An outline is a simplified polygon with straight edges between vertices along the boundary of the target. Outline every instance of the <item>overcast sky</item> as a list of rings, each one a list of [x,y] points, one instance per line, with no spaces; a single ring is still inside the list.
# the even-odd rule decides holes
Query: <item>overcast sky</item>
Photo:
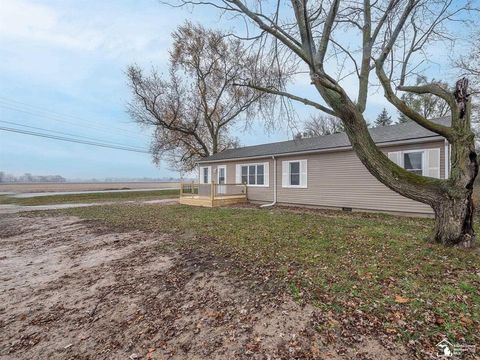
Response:
[[[46,0],[42,1],[24,0],[0,0],[0,126],[35,131],[41,128],[57,131],[56,135],[74,134],[88,141],[93,139],[145,149],[149,146],[151,129],[141,129],[131,121],[125,111],[129,93],[124,74],[126,67],[133,63],[165,69],[171,44],[170,33],[188,18],[210,27],[229,26],[226,20],[220,21],[217,13],[210,8],[194,9],[194,13],[181,9],[172,9],[154,0]],[[0,170],[16,174],[27,172],[35,174],[58,174],[70,178],[139,177],[160,177],[179,176],[162,164],[159,168],[153,165],[149,154],[129,152],[70,143],[8,132],[0,131]],[[267,133],[258,121],[250,132],[236,134],[244,145],[284,140],[291,138],[291,130],[283,126],[273,132]],[[446,48],[437,48],[438,64],[428,69],[430,75],[450,80],[456,76],[452,71],[445,71],[448,56]],[[373,120],[385,104],[382,93],[372,93],[366,115]],[[295,91],[313,96],[308,79],[301,79],[294,85]],[[297,106],[301,120],[311,111]],[[397,113],[387,106],[394,118]]]

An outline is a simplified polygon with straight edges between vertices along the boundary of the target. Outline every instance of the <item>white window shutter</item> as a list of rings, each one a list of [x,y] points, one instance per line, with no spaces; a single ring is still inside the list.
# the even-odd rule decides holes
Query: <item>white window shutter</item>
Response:
[[[208,183],[210,184],[212,181],[212,167],[210,166],[208,166]]]
[[[388,152],[388,157],[391,161],[400,166],[402,166],[402,152],[400,151],[396,151],[398,152]]]
[[[307,187],[307,160],[301,160],[300,163],[300,187]]]
[[[289,176],[289,162],[287,161],[282,161],[282,187],[287,187],[290,185]]]
[[[266,162],[262,165],[264,165],[264,184],[265,186],[269,186],[269,162]]]
[[[425,176],[436,178],[440,178],[440,151],[439,147],[434,149],[427,149],[425,153],[425,163],[423,173],[424,177]]]
[[[237,164],[236,163],[235,170],[235,182],[236,184],[240,184],[242,183],[241,174],[241,165]]]

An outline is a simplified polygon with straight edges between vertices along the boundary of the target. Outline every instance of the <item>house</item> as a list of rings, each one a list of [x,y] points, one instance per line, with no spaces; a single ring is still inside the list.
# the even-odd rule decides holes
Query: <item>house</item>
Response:
[[[416,215],[428,215],[434,213],[429,206],[404,197],[389,189],[372,176],[356,156],[345,133],[231,149],[213,155],[198,162],[199,170],[199,183],[198,196],[215,196],[219,194],[228,196],[231,190],[239,195],[243,195],[252,203],[295,205],[348,210],[375,211]],[[449,164],[449,144],[444,138],[412,122],[369,129],[373,140],[390,159],[407,170],[425,176],[440,178],[448,178]],[[445,117],[433,120],[448,126],[450,121]],[[239,184],[247,184],[243,191]],[[216,188],[210,187],[213,182]]]

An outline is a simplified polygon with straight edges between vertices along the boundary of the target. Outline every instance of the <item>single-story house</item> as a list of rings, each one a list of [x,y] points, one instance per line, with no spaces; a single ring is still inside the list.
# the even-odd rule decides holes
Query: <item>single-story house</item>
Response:
[[[371,175],[355,154],[345,133],[339,133],[330,135],[231,149],[215,154],[198,162],[200,191],[202,185],[209,184],[213,181],[220,186],[226,184],[220,191],[226,192],[227,184],[246,184],[248,201],[257,203],[308,206],[348,210],[375,211],[415,215],[428,215],[434,213],[429,206],[401,196],[388,188]],[[449,168],[449,144],[444,138],[412,122],[369,129],[373,140],[390,159],[407,170],[425,176],[440,178],[448,178]],[[442,118],[433,120],[448,126],[450,122],[448,118]]]

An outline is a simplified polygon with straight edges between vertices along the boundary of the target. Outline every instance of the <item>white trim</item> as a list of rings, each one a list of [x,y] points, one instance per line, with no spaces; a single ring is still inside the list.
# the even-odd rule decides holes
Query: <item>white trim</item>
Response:
[[[352,148],[350,145],[348,146],[333,147],[329,148],[312,150],[283,153],[268,154],[256,156],[249,157],[233,158],[235,157],[216,160],[201,160],[197,161],[198,164],[205,163],[232,162],[230,161],[244,161],[262,159],[269,159],[273,156],[280,157],[284,157],[307,154],[311,154],[327,152],[333,152],[351,150]],[[434,136],[430,137],[395,141],[390,142],[376,143],[377,147],[385,147],[397,145],[418,144],[446,140],[441,136]]]
[[[248,180],[247,182],[247,186],[250,187],[269,187],[269,178],[268,180],[269,174],[269,162],[259,162],[257,163],[250,163],[236,164],[236,171],[238,171],[240,175],[239,177],[240,179],[240,183],[242,183],[241,180],[241,170],[243,166],[253,166],[258,167],[256,166],[263,165],[264,167],[264,184],[248,184]],[[249,170],[248,168],[247,175],[247,179],[249,179]]]
[[[225,165],[217,165],[216,171],[217,173],[217,183],[218,185],[217,190],[218,194],[225,194],[226,192],[226,185],[224,185],[220,184],[220,169],[224,169],[224,184],[228,183],[227,182],[227,166]]]
[[[296,159],[294,160],[286,160],[282,161],[282,188],[308,188],[308,163],[307,159]],[[290,182],[291,181],[290,166],[291,163],[299,163],[299,185],[291,185]]]
[[[425,154],[426,162],[426,176],[440,179],[441,177],[441,148],[431,148],[426,150]],[[433,167],[432,164],[432,158],[433,160]]]
[[[449,141],[445,139],[444,158],[445,163],[444,166],[444,179],[448,179],[449,178],[450,164]]]
[[[422,176],[426,176],[426,175],[428,172],[426,165],[427,160],[426,157],[426,149],[414,149],[410,150],[405,150],[401,151],[401,165],[405,170],[404,158],[404,154],[413,153],[421,153],[422,155]]]
[[[405,169],[404,158],[404,154],[411,153],[422,153],[422,176],[428,177],[431,170],[437,171],[437,176],[432,176],[435,178],[441,178],[440,167],[440,158],[441,154],[440,152],[440,148],[430,148],[426,149],[413,149],[391,152],[387,152],[387,157],[398,165]],[[432,151],[438,152],[438,167],[429,167],[430,165],[429,156]],[[397,157],[398,162],[394,160],[394,155],[397,156],[398,153],[399,157]]]
[[[199,184],[210,184],[211,182],[211,166],[202,166],[200,167],[199,176]],[[207,174],[207,178],[208,182],[206,183],[204,182],[204,178],[203,169],[204,169],[207,168],[208,170]]]
[[[277,160],[274,155],[273,157],[272,155],[273,163],[273,199],[272,203],[264,204],[260,206],[261,208],[273,206],[277,203]]]

